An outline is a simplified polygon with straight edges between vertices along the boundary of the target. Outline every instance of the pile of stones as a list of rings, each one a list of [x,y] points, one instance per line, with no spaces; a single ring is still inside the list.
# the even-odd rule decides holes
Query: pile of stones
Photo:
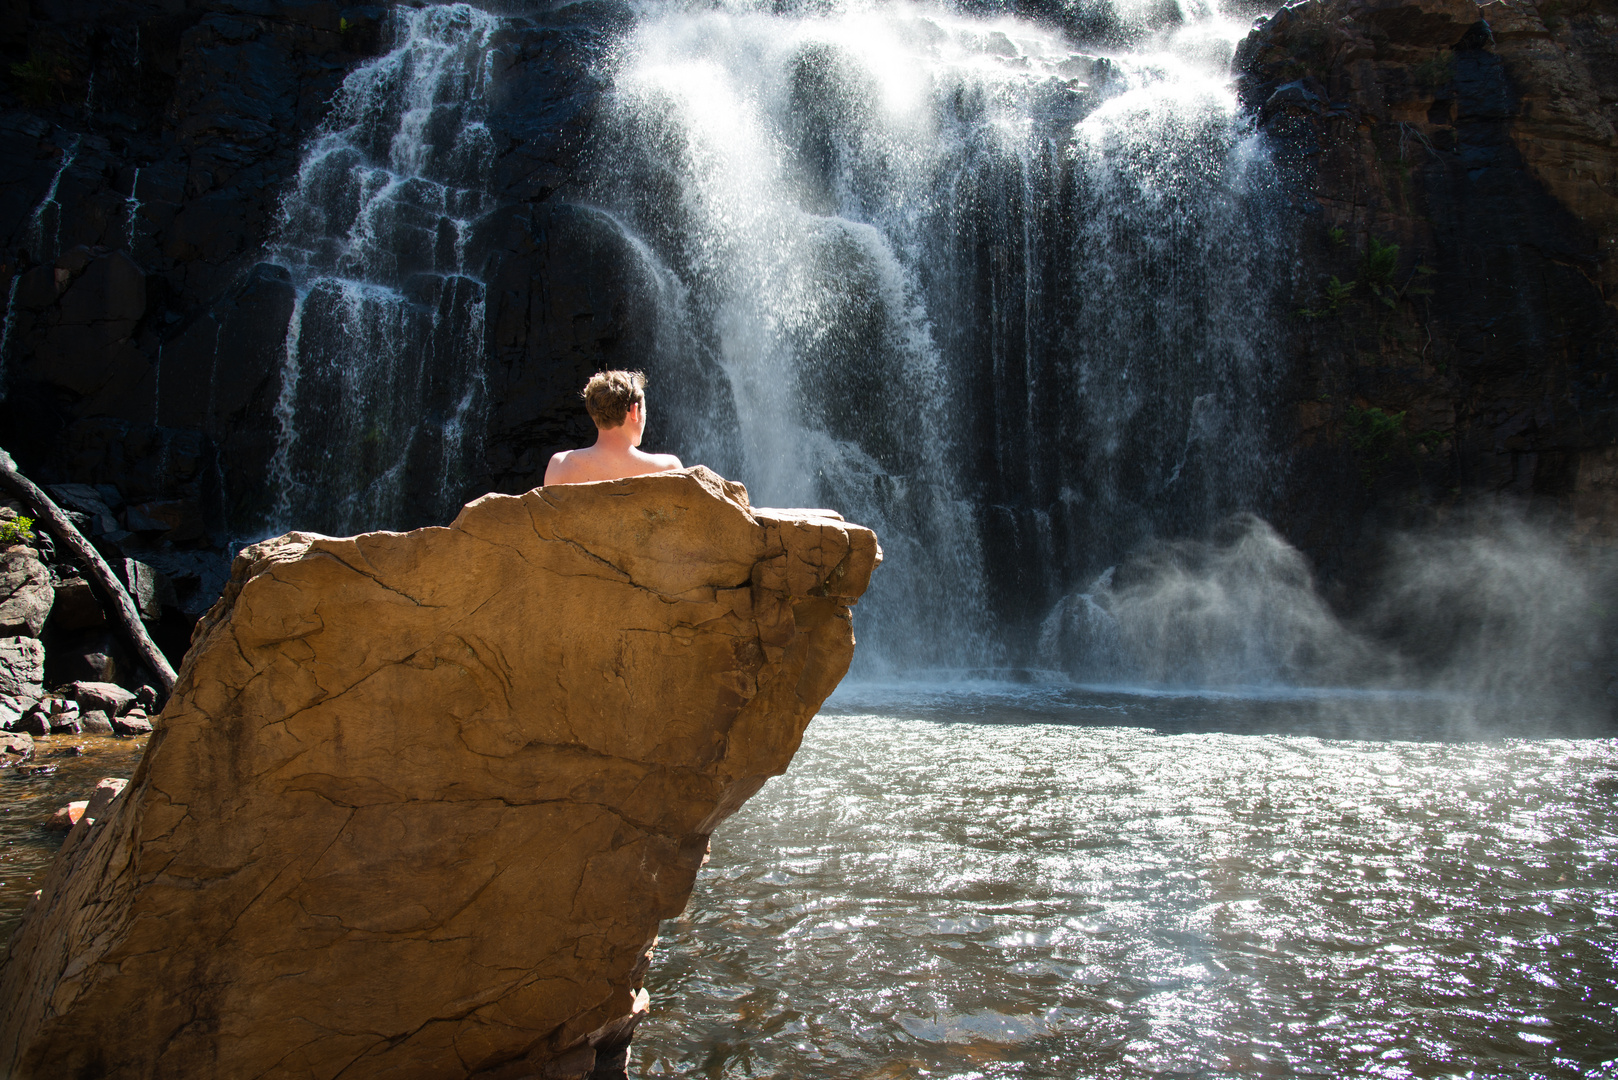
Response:
[[[0,499],[0,526],[10,525],[0,543],[0,767],[27,759],[32,753],[32,737],[54,734],[139,736],[151,732],[150,718],[159,710],[159,694],[114,633],[101,598],[75,563],[58,555],[49,535],[18,521],[25,515],[18,504]],[[123,560],[120,569],[143,616],[153,618],[161,616],[164,581],[160,574],[133,560]]]

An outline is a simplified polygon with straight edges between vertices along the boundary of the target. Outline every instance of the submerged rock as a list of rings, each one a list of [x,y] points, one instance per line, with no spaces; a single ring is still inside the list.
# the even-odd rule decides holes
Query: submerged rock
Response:
[[[176,689],[131,786],[93,830],[70,837],[0,967],[0,1074],[44,1076],[581,1076],[615,1060],[646,1003],[641,986],[659,921],[683,910],[712,829],[789,763],[808,722],[848,667],[854,644],[849,610],[881,557],[873,533],[823,511],[752,511],[743,489],[703,469],[474,501],[450,527],[337,539],[294,533],[244,550],[222,599],[202,621]]]

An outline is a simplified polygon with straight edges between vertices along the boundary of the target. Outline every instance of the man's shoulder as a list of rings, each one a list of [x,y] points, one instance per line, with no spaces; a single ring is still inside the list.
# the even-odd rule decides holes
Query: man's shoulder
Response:
[[[678,470],[684,467],[678,457],[672,454],[648,454],[658,471],[671,471]]]
[[[578,474],[587,469],[588,456],[575,449],[558,451],[553,454],[547,467],[543,483],[547,485],[562,483],[574,482]]]

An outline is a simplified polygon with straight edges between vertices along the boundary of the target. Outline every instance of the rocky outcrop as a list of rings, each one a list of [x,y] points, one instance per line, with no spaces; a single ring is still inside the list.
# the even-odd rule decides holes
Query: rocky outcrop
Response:
[[[26,545],[19,544],[0,548],[0,636],[21,635],[36,637],[41,633],[54,602],[54,591],[49,572],[34,550]]]
[[[1238,54],[1242,93],[1286,166],[1300,218],[1302,266],[1290,343],[1296,434],[1288,500],[1278,517],[1330,570],[1365,532],[1421,518],[1483,490],[1548,501],[1574,511],[1584,533],[1618,535],[1608,449],[1618,442],[1618,259],[1618,208],[1612,179],[1618,175],[1618,17],[1601,2],[1475,4],[1470,0],[1311,0],[1282,9],[1252,32]]]
[[[480,498],[447,527],[337,539],[294,533],[244,550],[224,596],[200,624],[178,686],[128,790],[93,824],[76,826],[0,968],[0,1071],[16,1076],[582,1076],[626,1039],[646,1002],[640,987],[659,920],[682,910],[713,828],[789,762],[809,720],[846,670],[854,644],[849,610],[881,558],[874,534],[826,512],[751,510],[743,489],[699,468],[633,480]]]
[[[44,694],[44,648],[37,639],[26,636],[0,638],[0,702],[19,713],[39,700]]]

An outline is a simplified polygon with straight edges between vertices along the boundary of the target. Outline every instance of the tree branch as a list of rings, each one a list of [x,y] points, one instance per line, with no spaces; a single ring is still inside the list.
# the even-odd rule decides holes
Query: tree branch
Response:
[[[29,506],[49,530],[84,564],[112,602],[115,619],[129,639],[137,654],[158,679],[165,696],[172,691],[177,677],[167,659],[147,633],[133,600],[101,555],[46,493],[21,474],[10,454],[0,448],[0,484],[9,489]]]

